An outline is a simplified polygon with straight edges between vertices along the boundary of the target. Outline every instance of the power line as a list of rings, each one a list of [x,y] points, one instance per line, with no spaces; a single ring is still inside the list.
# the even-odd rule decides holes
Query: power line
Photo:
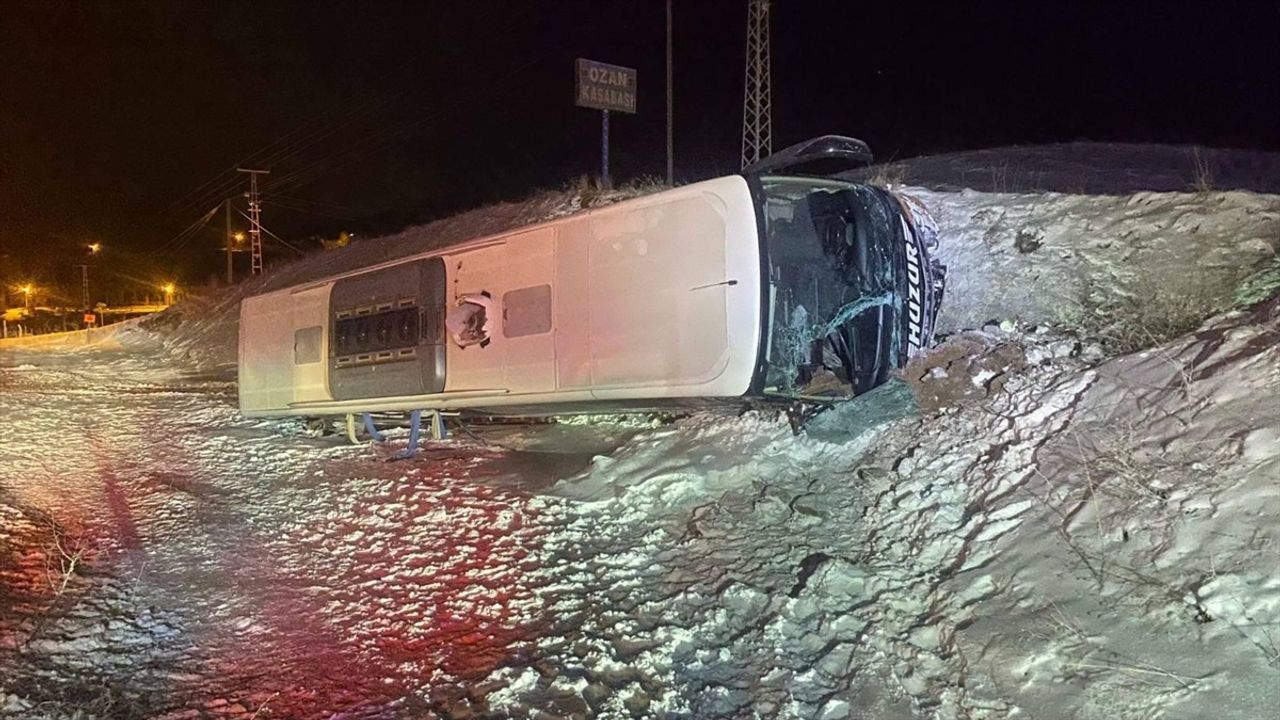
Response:
[[[444,108],[436,112],[417,117],[392,127],[384,127],[347,145],[344,150],[318,158],[277,176],[269,186],[269,190],[286,190],[304,185],[348,161],[388,147],[417,134],[444,112]],[[333,111],[310,123],[304,123],[277,140],[250,154],[239,165],[252,160],[257,166],[278,165],[302,157],[344,128],[349,127],[376,108],[386,105],[385,101],[371,102],[343,103],[344,113],[329,123]],[[211,200],[230,194],[240,179],[234,173],[226,177],[237,166],[232,166],[186,194],[161,212],[190,207],[198,207]],[[484,96],[481,92],[473,92],[461,102],[454,102],[448,109],[453,111]],[[527,69],[529,63],[526,57],[526,62],[507,73],[494,77],[493,81],[503,80]],[[535,8],[531,7],[526,12],[509,15],[506,25],[510,26],[522,21]],[[545,61],[550,50],[555,48],[548,47],[534,62]],[[475,83],[473,87],[482,88],[493,83]],[[303,213],[301,208],[289,208]]]
[[[236,163],[222,170],[206,181],[172,202],[162,210],[161,215],[171,210],[204,205],[208,198],[224,196],[228,187],[240,181],[235,169],[249,163],[266,165],[308,149],[318,141],[330,135],[345,124],[377,105],[363,102],[354,106],[345,103],[341,108],[334,108],[304,123],[247,155]],[[326,128],[325,123],[341,109],[344,115]]]
[[[355,103],[344,103],[340,108],[334,108],[311,121],[297,127],[218,174],[167,207],[162,213],[174,210],[180,211],[185,208],[202,206],[210,200],[227,195],[241,180],[234,170],[251,162],[256,165],[272,165],[287,161],[309,151],[345,127],[350,125],[385,102],[359,102]],[[333,115],[341,110],[342,114],[334,120]]]
[[[385,208],[374,209],[368,208],[345,205],[323,201],[319,201],[310,199],[273,193],[264,193],[264,197],[274,200],[283,200],[287,202],[326,208],[344,212],[350,212],[365,215],[374,215],[385,211]]]
[[[264,232],[291,250],[300,255],[306,255],[305,251],[288,242],[268,229],[264,225],[263,232]]]
[[[290,243],[263,226],[261,226],[262,231],[282,244],[286,247],[301,255],[306,255],[305,251]],[[236,210],[244,217],[252,222],[252,218],[243,212],[243,211]]]
[[[210,221],[219,208],[219,205],[212,208],[202,216],[194,221],[176,235],[163,243],[150,253],[151,255],[174,252],[181,247]]]
[[[327,126],[322,126],[303,133],[269,154],[263,159],[286,159],[307,151],[373,106],[367,105],[346,112],[338,121]],[[179,203],[171,204],[168,209],[185,207],[203,203],[213,199],[231,194],[240,181],[240,176],[234,173],[230,177],[200,193],[187,193],[194,198]],[[250,157],[260,155],[308,126],[304,125],[299,128],[251,155]],[[177,236],[163,244],[160,253],[167,246],[181,238],[189,239],[186,234],[201,229],[197,227],[190,227]],[[202,217],[191,225],[202,227],[207,218]],[[220,173],[200,187],[206,187],[215,181],[224,173]],[[184,242],[177,245],[173,249],[183,246]]]
[[[273,206],[298,213],[336,220],[341,220],[351,222],[358,221],[350,216],[342,216],[316,210],[311,210],[284,203],[277,200],[263,200],[264,204]]]
[[[268,189],[272,191],[281,191],[295,189],[312,181],[345,162],[357,157],[366,157],[371,153],[413,136],[425,129],[444,113],[444,109],[433,113],[429,113],[355,142],[344,151],[318,160],[284,175],[272,182]],[[490,80],[476,84],[481,87],[506,79],[526,70],[530,65],[526,63]],[[455,112],[482,98],[483,94],[473,93],[461,101],[455,101],[447,109]],[[545,53],[538,61],[546,60]]]
[[[442,114],[445,110],[456,111],[469,100],[475,101],[484,95],[478,90],[472,92],[461,101],[455,100],[448,107],[405,122],[396,127],[391,127],[355,142],[342,152],[319,159],[308,165],[274,178],[268,189],[272,191],[286,190],[302,186],[361,153],[367,145],[368,153],[381,149],[401,140],[414,136]],[[548,45],[535,61],[528,56],[522,58],[523,62],[502,75],[487,79],[472,79],[470,87],[483,89],[528,69],[533,63],[546,60],[549,52],[558,48]],[[503,26],[492,28],[487,32],[500,35],[504,29],[524,21],[526,16],[537,8],[531,5],[525,12],[510,15]],[[454,63],[448,70],[453,72],[463,60],[455,58]]]

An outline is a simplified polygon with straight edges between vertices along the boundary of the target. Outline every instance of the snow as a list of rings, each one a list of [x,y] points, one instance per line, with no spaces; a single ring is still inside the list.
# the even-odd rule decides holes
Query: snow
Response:
[[[942,322],[952,335],[894,382],[819,417],[799,436],[776,412],[577,418],[556,424],[474,427],[408,461],[388,462],[406,435],[393,429],[388,446],[351,446],[292,421],[245,420],[234,409],[234,292],[181,305],[158,317],[85,338],[0,345],[0,668],[0,717],[557,717],[966,718],[1269,717],[1280,704],[1280,413],[1280,300],[1220,314],[1126,353],[1103,341],[1083,313],[1143,311],[1160,291],[1196,296],[1202,316],[1231,306],[1236,285],[1271,263],[1280,240],[1280,198],[1241,192],[1096,196],[916,192],[938,216],[951,283]],[[321,256],[287,271],[294,280],[350,261]],[[518,212],[560,211],[574,202],[543,198]],[[379,252],[402,252],[413,243],[401,237]]]
[[[1163,145],[1079,141],[1070,143],[990,148],[897,160],[848,174],[856,179],[885,178],[934,189],[953,191],[969,188],[986,192],[1071,193],[1082,195],[1125,195],[1145,191],[1182,192],[1206,185],[1217,190],[1248,190],[1273,194],[1280,193],[1280,153]],[[1200,163],[1208,170],[1207,176],[1196,167]]]
[[[611,618],[563,627],[565,645],[583,636],[626,646],[650,642],[638,656],[619,656],[656,685],[685,688],[664,711],[700,717],[752,712],[811,718],[843,713],[850,697],[863,717],[1006,717],[1033,708],[1048,717],[1098,717],[1119,708],[1139,714],[1177,710],[1208,717],[1212,708],[1232,707],[1231,717],[1260,717],[1277,702],[1274,657],[1256,649],[1262,635],[1210,640],[1180,590],[1188,576],[1181,553],[1150,566],[1126,555],[1167,546],[1203,554],[1210,535],[1240,532],[1240,516],[1198,515],[1188,502],[1209,490],[1192,463],[1182,490],[1161,502],[1176,503],[1162,537],[1096,537],[1093,530],[1135,517],[1130,477],[1094,475],[1088,457],[1051,463],[1040,458],[1070,451],[1104,411],[1115,424],[1117,383],[1140,388],[1166,372],[1161,360],[1131,371],[1124,359],[1092,369],[1072,360],[1035,367],[1012,381],[1010,391],[937,419],[898,421],[862,448],[745,429],[751,420],[682,421],[672,430],[620,449],[620,459],[568,483],[605,473],[628,490],[603,513],[611,526],[631,524],[629,552],[646,545],[661,573],[644,564],[599,572],[597,583],[641,575],[650,581],[631,585],[619,599],[642,623],[621,633]],[[1270,406],[1271,397],[1254,393],[1239,397],[1253,404],[1224,410],[1214,433],[1232,434],[1223,423],[1246,425]],[[1275,474],[1244,469],[1236,491],[1256,502],[1275,492]],[[1249,609],[1250,627],[1276,622],[1276,609],[1264,586],[1249,586],[1243,596],[1260,599]],[[1157,403],[1124,407],[1124,427],[1159,427],[1166,415]],[[1276,381],[1275,347],[1255,344],[1258,356],[1236,360]],[[1206,328],[1201,340],[1161,349],[1150,356],[1198,356],[1212,330]],[[1259,328],[1245,315],[1235,320],[1252,340],[1276,331],[1274,316]],[[721,456],[749,457],[734,468],[737,483],[718,484]],[[1278,559],[1273,551],[1250,554],[1247,563],[1265,578]],[[581,607],[560,597],[567,587],[548,586],[547,600],[569,615]],[[1272,499],[1250,534],[1268,533],[1279,508]],[[1088,566],[1100,552],[1111,556],[1100,588]],[[692,456],[701,472],[673,475],[669,469]],[[1224,474],[1237,472],[1229,454],[1210,463]],[[725,442],[745,435],[755,440],[747,453]],[[1170,640],[1152,639],[1153,620]],[[690,453],[692,446],[718,449],[719,453]],[[542,696],[528,691],[530,712]],[[1238,546],[1223,556],[1242,557]],[[1173,401],[1182,388],[1167,388]]]
[[[1190,193],[1141,193],[1124,197],[1045,194],[936,193],[918,188],[905,189],[928,205],[939,225],[942,259],[949,269],[947,294],[938,327],[945,332],[997,322],[1066,325],[1087,323],[1089,314],[1115,306],[1175,306],[1190,302],[1216,310],[1226,309],[1233,301],[1236,286],[1275,259],[1280,231],[1280,197],[1246,192]],[[1144,318],[1148,325],[1164,319],[1152,314]]]

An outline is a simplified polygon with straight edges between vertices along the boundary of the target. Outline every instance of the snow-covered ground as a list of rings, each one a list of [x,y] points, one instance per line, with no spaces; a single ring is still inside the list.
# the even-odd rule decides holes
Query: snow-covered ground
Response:
[[[874,177],[941,190],[975,189],[987,192],[1063,192],[1090,195],[1122,195],[1148,191],[1179,192],[1194,189],[1241,190],[1280,194],[1280,153],[1245,150],[1200,148],[1191,146],[1079,141],[1068,143],[998,147],[901,159],[879,156],[881,163],[867,170],[853,171],[848,176],[863,179]]]
[[[1264,718],[1280,706],[1280,300],[1200,320],[1233,304],[1241,281],[1271,277],[1280,236],[1280,198],[1246,193],[1147,194],[1114,198],[919,192],[939,217],[951,281],[944,325],[953,335],[894,383],[817,419],[803,436],[769,413],[590,419],[547,425],[477,427],[408,461],[386,462],[400,444],[354,447],[289,422],[244,420],[234,410],[234,293],[189,304],[85,347],[0,347],[0,717],[297,717]],[[343,256],[326,256],[288,269],[289,279],[330,272]],[[380,249],[385,255],[413,247],[412,232]],[[559,212],[573,202],[545,198],[538,209]]]
[[[991,194],[974,192],[940,193],[907,187],[904,191],[920,197],[937,217],[943,242],[941,256],[951,270],[941,323],[943,331],[977,327],[994,319],[1114,332],[1113,323],[1139,319],[1158,339],[1181,323],[1186,331],[1199,324],[1206,314],[1233,307],[1240,283],[1266,268],[1275,268],[1280,238],[1280,196],[1238,191],[1206,193],[1140,193],[1124,196],[1092,196],[1051,193]]]

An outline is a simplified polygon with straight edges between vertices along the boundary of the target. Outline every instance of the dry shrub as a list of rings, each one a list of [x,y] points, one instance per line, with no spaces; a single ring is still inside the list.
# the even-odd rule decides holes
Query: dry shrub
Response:
[[[1211,152],[1197,146],[1192,149],[1191,159],[1192,163],[1192,181],[1191,186],[1195,191],[1204,193],[1211,192],[1215,189],[1215,168]]]
[[[874,170],[867,180],[870,184],[885,187],[903,186],[906,182],[908,174],[906,164],[891,162],[875,166]]]
[[[1102,344],[1110,354],[1124,354],[1150,348],[1194,331],[1208,318],[1227,309],[1224,304],[1210,296],[1205,290],[1192,287],[1174,288],[1156,288],[1153,294],[1145,295],[1140,288],[1120,288],[1105,291],[1094,283],[1086,282],[1082,287],[1078,300],[1065,306],[1057,318],[1057,324]]]

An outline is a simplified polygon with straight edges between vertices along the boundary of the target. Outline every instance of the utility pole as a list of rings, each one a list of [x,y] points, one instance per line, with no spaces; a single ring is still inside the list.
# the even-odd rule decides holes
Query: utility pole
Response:
[[[667,162],[666,167],[667,183],[669,187],[674,185],[673,109],[673,15],[672,0],[667,0],[666,5],[666,65],[667,137]]]
[[[90,300],[88,270],[88,264],[80,264],[79,266],[82,272],[82,307],[86,310],[91,309]]]
[[[745,76],[742,148],[742,163],[743,167],[771,154],[771,88],[770,71],[769,0],[748,0],[747,50]]]
[[[91,305],[88,273],[89,265],[86,258],[86,262],[78,265],[81,270],[82,280],[82,307],[86,312],[91,309]],[[102,243],[94,241],[85,245],[84,248],[88,257],[96,256],[102,249]]]
[[[231,223],[231,198],[229,197],[224,200],[225,216],[225,239],[226,261],[226,280],[228,285],[233,284],[233,233]]]
[[[258,187],[258,174],[269,174],[270,170],[237,168],[238,172],[244,172],[250,174],[250,189],[247,194],[251,223],[250,235],[251,239],[251,272],[254,276],[263,273],[262,241],[262,232],[260,218],[261,208]]]

